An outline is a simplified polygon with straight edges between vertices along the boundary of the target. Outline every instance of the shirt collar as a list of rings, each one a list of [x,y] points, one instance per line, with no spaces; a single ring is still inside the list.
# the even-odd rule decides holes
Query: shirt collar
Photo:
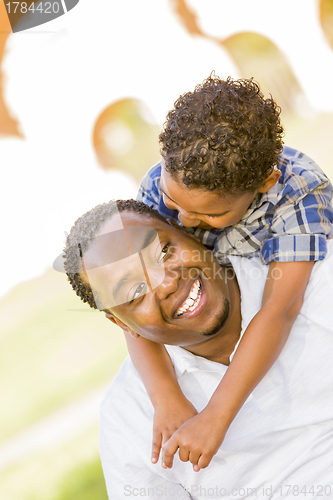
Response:
[[[202,371],[223,374],[225,373],[228,367],[220,363],[209,360],[201,356],[197,356],[182,348],[178,346],[165,345],[168,352],[173,363],[177,377],[178,378],[186,372],[190,373],[193,372]]]

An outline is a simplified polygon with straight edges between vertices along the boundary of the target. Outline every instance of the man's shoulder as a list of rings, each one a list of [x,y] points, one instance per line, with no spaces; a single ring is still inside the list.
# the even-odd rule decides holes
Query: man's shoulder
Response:
[[[305,315],[308,319],[321,326],[331,332],[333,331],[333,311],[331,306],[333,297],[333,238],[327,239],[327,253],[324,259],[316,262],[313,268],[305,294],[304,301],[305,307],[301,309],[301,314]]]
[[[109,417],[117,414],[118,409],[122,408],[125,402],[128,398],[128,392],[134,391],[134,395],[140,393],[140,386],[142,386],[142,382],[130,358],[128,356],[123,363],[108,389],[101,404],[101,414],[107,414]]]
[[[317,325],[329,332],[333,331],[333,312],[331,306],[333,294],[333,240],[332,238],[327,241],[327,254],[325,259],[316,262],[313,269],[306,291],[302,308],[299,318],[304,317],[308,325]],[[268,270],[268,266],[262,263],[258,257],[254,257],[250,259],[239,256],[231,256],[230,260],[237,277],[241,293],[242,323],[244,329],[254,315],[259,311]]]

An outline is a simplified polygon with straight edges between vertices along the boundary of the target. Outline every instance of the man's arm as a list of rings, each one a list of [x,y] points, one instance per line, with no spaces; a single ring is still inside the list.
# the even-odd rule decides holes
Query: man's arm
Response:
[[[288,338],[291,328],[301,309],[306,288],[313,266],[313,262],[292,262],[282,263],[273,261],[270,265],[263,296],[261,309],[249,324],[243,336],[227,371],[207,406],[201,413],[184,424],[169,440],[163,447],[162,458],[167,467],[171,467],[174,455],[178,448],[181,461],[189,461],[193,464],[196,471],[207,466],[220,446],[231,423],[248,397],[271,367],[278,357]]]

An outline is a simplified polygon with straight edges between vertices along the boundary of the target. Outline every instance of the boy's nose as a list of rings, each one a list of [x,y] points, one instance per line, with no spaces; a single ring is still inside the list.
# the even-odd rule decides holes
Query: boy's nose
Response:
[[[201,221],[201,220],[196,217],[191,215],[186,212],[180,212],[179,210],[178,218],[181,223],[186,227],[195,227],[199,225]]]

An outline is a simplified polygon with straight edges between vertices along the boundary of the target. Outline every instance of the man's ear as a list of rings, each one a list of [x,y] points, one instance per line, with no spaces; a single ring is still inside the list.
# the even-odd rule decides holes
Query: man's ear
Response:
[[[262,185],[258,190],[259,193],[264,193],[270,190],[278,181],[281,175],[281,171],[278,169],[274,169],[272,173],[268,176]]]
[[[118,318],[112,314],[111,313],[107,313],[106,312],[105,317],[113,323],[118,326],[124,331],[126,332],[134,338],[138,338],[141,336],[135,332]]]

